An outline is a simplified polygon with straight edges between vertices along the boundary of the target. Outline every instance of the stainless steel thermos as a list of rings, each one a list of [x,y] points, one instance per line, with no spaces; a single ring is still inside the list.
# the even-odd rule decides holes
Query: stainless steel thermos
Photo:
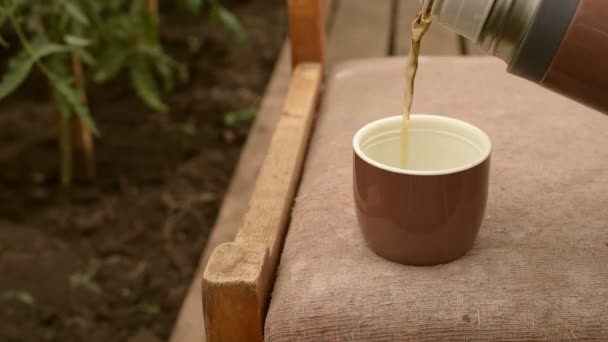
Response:
[[[432,4],[432,11],[435,21],[478,44],[482,50],[503,60],[508,64],[508,71],[608,114],[608,0],[435,0]]]

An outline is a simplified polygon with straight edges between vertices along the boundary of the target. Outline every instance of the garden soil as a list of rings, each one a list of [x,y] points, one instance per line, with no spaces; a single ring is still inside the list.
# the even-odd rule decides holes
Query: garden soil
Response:
[[[247,119],[259,103],[284,37],[286,23],[283,0],[223,1],[242,21],[248,32],[248,40],[240,45],[220,26],[209,21],[178,14],[169,9],[162,12],[162,36],[170,52],[188,66],[180,83],[166,98],[171,107],[170,113],[162,114],[150,111],[133,95],[127,79],[120,79],[106,85],[89,87],[89,100],[102,134],[96,141],[97,180],[92,184],[84,181],[76,169],[76,182],[69,191],[58,185],[57,121],[45,80],[35,74],[21,90],[0,104],[0,341],[163,341],[168,338],[215,219],[250,124]],[[225,114],[238,111],[236,123],[225,124]]]

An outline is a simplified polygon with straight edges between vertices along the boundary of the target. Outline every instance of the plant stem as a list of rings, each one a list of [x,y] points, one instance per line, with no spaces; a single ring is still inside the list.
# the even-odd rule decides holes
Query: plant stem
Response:
[[[13,29],[17,35],[20,43],[28,53],[31,57],[35,57],[35,53],[32,47],[24,33],[22,29],[17,22],[14,15],[14,10],[12,1],[8,1],[10,4],[10,8],[7,9],[7,16]],[[39,60],[35,62],[39,68],[45,75],[49,79],[51,79],[51,73],[49,69]]]
[[[71,120],[63,114],[59,113],[59,117],[60,127],[59,131],[60,159],[60,169],[61,183],[64,187],[68,187],[72,184],[73,170],[73,156],[71,136]]]
[[[85,173],[87,180],[91,181],[95,179],[96,173],[94,151],[94,144],[91,131],[89,129],[78,117],[75,117],[73,122],[74,130],[74,140],[75,144],[82,154],[84,163]],[[86,95],[86,88],[83,67],[80,58],[74,51],[72,54],[72,70],[76,86],[82,96],[81,100],[86,104],[87,100]]]
[[[71,131],[71,122],[69,113],[63,112],[60,108],[58,101],[59,101],[55,92],[53,92],[53,97],[59,124],[58,136],[60,159],[60,170],[61,184],[66,187],[70,185],[72,180],[73,162]]]
[[[69,186],[72,180],[73,160],[72,156],[71,131],[69,113],[62,110],[56,93],[52,91],[53,95],[53,99],[59,123],[58,130],[58,140],[60,159],[60,172],[61,184],[64,186]],[[6,13],[10,23],[18,38],[20,43],[30,56],[35,56],[33,49],[20,26],[17,22],[14,15],[14,9],[12,1],[8,1],[8,8]],[[37,60],[36,65],[50,81],[51,73],[45,65]],[[50,84],[50,89],[54,88]]]
[[[71,136],[70,115],[61,110],[58,102],[57,95],[54,93],[55,106],[59,117],[59,130],[58,135],[60,155],[61,182],[65,187],[71,184],[73,169],[73,161]],[[76,118],[75,126],[76,142],[84,157],[86,177],[90,180],[94,179],[96,174],[94,159],[93,141],[91,132],[80,120]],[[22,29],[17,22],[14,15],[13,1],[9,1],[9,8],[6,13],[13,29],[16,33],[21,44],[30,56],[34,57],[35,53],[32,47]],[[78,56],[74,52],[72,55],[72,63],[75,80],[77,86],[82,95],[82,101],[86,103],[86,97],[82,65]],[[36,63],[37,66],[49,80],[53,77],[52,73],[39,59]]]
[[[15,32],[16,33],[19,40],[22,45],[31,56],[35,55],[33,50],[30,44],[21,28],[17,22],[14,15],[14,10],[13,6],[12,1],[9,1],[11,7],[7,9],[7,17],[8,17],[12,27]]]

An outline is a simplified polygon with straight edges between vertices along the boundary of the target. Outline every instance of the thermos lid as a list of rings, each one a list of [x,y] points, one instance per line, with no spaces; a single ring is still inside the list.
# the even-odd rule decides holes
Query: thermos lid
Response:
[[[439,22],[453,31],[475,42],[479,41],[480,36],[494,4],[495,0],[435,0],[433,6],[433,13]],[[425,3],[429,1],[431,0],[426,0]]]

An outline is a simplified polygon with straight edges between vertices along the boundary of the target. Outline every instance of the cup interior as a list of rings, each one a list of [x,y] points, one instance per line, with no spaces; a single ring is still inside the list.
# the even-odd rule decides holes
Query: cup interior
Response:
[[[471,168],[479,164],[489,157],[492,149],[491,141],[487,134],[480,129],[466,122],[448,117],[433,115],[418,114],[410,116],[409,128],[408,161],[407,169],[400,168],[400,160],[402,116],[389,117],[369,123],[357,132],[353,141],[353,147],[358,156],[367,162],[375,166],[389,171],[408,174],[431,175],[454,173]]]

